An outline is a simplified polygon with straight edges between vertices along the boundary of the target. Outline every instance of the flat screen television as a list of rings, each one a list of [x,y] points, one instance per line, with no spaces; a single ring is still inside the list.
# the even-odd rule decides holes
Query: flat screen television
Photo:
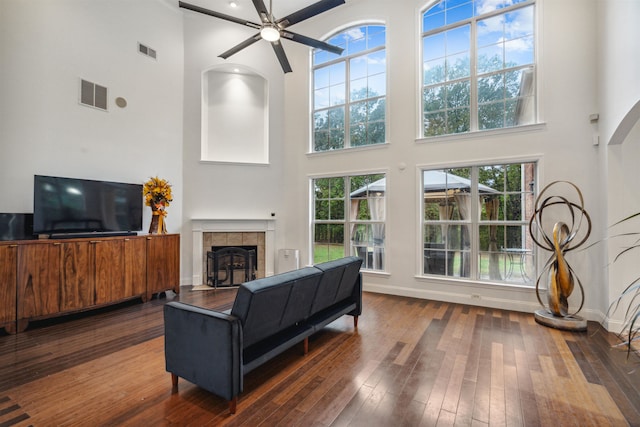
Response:
[[[33,234],[48,234],[54,237],[76,237],[84,235],[131,235],[142,229],[142,213],[143,205],[142,184],[123,183],[72,178],[34,175],[34,199]]]

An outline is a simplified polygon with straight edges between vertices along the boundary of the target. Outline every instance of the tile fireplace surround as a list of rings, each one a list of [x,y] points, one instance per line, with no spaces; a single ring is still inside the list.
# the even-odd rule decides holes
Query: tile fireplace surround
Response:
[[[193,252],[193,268],[192,285],[205,284],[206,278],[204,272],[206,268],[205,260],[206,252],[204,249],[204,233],[264,233],[264,270],[265,278],[274,274],[275,258],[275,219],[191,219],[192,230]]]

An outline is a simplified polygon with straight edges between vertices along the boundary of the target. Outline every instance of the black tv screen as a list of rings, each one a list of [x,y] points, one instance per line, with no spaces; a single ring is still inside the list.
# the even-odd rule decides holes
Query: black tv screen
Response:
[[[142,215],[143,197],[141,184],[133,184],[60,177],[34,175],[34,204],[33,233],[38,234],[120,233],[134,233],[142,229]]]

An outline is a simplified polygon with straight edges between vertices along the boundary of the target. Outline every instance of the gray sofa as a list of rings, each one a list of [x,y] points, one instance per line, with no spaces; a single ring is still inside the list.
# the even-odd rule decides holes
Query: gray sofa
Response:
[[[344,314],[354,316],[354,328],[362,311],[362,281],[360,271],[362,260],[356,257],[348,257],[244,283],[239,287],[232,309],[227,312],[219,312],[178,302],[169,302],[164,306],[166,370],[171,373],[173,386],[176,392],[179,376],[229,401],[230,412],[235,414],[238,395],[243,391],[243,376],[252,370],[298,343],[303,342],[305,354],[308,348],[308,337]]]

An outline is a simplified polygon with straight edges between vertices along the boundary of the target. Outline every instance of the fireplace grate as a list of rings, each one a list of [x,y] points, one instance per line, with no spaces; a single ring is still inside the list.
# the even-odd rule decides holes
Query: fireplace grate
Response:
[[[222,247],[214,246],[211,251],[207,251],[207,284],[214,287],[235,286],[256,278],[257,256],[257,246],[228,246]]]

